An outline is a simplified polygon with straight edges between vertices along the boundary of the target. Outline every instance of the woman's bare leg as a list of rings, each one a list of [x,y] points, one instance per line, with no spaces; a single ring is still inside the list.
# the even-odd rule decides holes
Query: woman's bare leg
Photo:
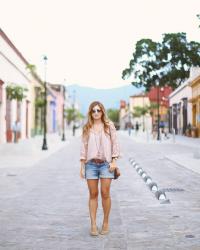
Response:
[[[109,217],[111,206],[110,189],[110,187],[112,179],[108,178],[101,178],[101,190],[102,204],[104,215],[103,224],[102,229],[104,230],[108,230],[109,226]]]
[[[89,191],[89,207],[91,223],[91,229],[94,230],[96,229],[96,216],[98,205],[98,179],[89,179],[91,180],[87,180],[88,187]]]

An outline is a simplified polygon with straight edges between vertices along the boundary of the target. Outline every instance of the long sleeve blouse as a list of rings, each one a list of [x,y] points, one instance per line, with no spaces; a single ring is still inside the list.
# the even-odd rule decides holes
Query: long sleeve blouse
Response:
[[[120,149],[117,137],[116,129],[113,123],[111,121],[109,124],[109,131],[110,135],[104,132],[106,131],[102,130],[101,135],[101,140],[97,142],[102,144],[98,145],[100,145],[102,159],[104,159],[108,162],[111,162],[113,157],[119,157],[120,155]],[[88,138],[86,138],[82,136],[81,141],[80,160],[85,160],[86,162],[94,158],[97,158],[98,151],[96,138],[95,132],[90,129]]]

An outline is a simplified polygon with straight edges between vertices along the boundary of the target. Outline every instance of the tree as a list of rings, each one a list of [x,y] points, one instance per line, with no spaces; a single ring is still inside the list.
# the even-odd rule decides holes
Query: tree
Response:
[[[197,14],[198,19],[200,20],[200,14]],[[199,27],[200,29],[200,24]]]
[[[154,102],[151,102],[150,106],[147,108],[149,108],[149,112],[151,116],[153,115],[153,111],[158,109],[159,104]]]
[[[144,87],[148,91],[151,87],[156,85],[158,82],[160,87],[161,86],[167,85],[172,87],[174,89],[180,85],[184,81],[189,77],[189,71],[191,66],[200,66],[200,43],[194,42],[195,41],[188,42],[186,37],[186,33],[171,33],[163,35],[162,43],[152,41],[151,39],[142,39],[137,42],[135,48],[135,52],[133,53],[133,57],[130,61],[129,66],[130,67],[122,71],[122,78],[124,79],[133,75],[135,81],[131,83],[137,87]]]
[[[108,118],[115,123],[118,123],[119,121],[119,110],[117,109],[108,109],[107,112]]]
[[[84,117],[79,111],[73,108],[67,108],[69,109],[65,109],[65,116],[67,120],[67,121],[69,125],[72,121],[79,120],[83,119]]]
[[[134,106],[133,116],[135,117],[139,117],[143,116],[149,112],[149,107],[147,106],[142,107],[140,106],[136,106],[135,108]]]
[[[134,111],[132,112],[133,116],[133,117],[137,118],[138,116],[138,118],[142,116],[143,118],[143,131],[145,131],[145,122],[144,117],[148,112],[149,114],[149,111],[150,107],[146,105],[144,106],[136,106],[134,107]]]

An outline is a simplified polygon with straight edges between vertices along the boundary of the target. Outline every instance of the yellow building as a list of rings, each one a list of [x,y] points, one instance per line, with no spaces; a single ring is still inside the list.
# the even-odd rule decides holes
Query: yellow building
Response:
[[[190,101],[192,104],[192,118],[193,136],[196,137],[200,137],[200,75],[198,75],[195,79],[190,82],[190,85],[192,89],[192,99],[191,97]]]

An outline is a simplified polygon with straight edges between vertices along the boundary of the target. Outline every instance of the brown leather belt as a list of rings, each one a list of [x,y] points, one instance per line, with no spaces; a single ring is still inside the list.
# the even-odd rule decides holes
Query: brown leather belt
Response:
[[[100,164],[105,162],[105,160],[97,159],[91,159],[91,163],[92,162]]]

